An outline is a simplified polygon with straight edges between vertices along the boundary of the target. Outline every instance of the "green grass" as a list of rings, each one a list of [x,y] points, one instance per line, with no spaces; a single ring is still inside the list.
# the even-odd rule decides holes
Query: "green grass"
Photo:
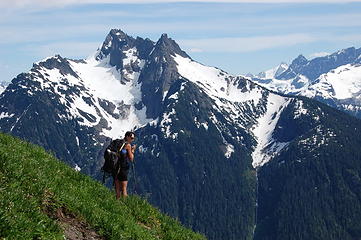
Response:
[[[72,213],[78,218],[86,222],[99,234],[107,239],[133,239],[147,240],[158,239],[173,240],[189,239],[193,240],[200,239],[205,239],[205,237],[181,226],[179,222],[159,212],[159,210],[153,207],[145,200],[137,196],[130,196],[126,199],[117,201],[113,192],[89,177],[77,172],[48,153],[42,148],[0,133],[0,239],[64,239],[64,234],[54,219],[48,216],[45,212],[54,211],[59,208],[63,208]]]

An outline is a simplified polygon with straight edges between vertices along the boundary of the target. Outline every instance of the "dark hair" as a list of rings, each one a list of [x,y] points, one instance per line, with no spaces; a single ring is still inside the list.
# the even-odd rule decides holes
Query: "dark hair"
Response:
[[[127,131],[125,134],[125,137],[130,137],[135,136],[135,133],[131,131]]]

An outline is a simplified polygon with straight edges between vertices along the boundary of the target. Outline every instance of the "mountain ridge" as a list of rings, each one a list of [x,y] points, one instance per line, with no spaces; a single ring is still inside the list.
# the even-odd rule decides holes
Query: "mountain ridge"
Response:
[[[250,76],[252,80],[267,88],[284,94],[304,96],[315,99],[359,118],[361,117],[361,106],[359,101],[361,88],[360,70],[361,48],[357,49],[352,47],[335,52],[323,57],[319,57],[309,60],[301,55],[293,61],[289,67],[281,75],[265,77],[255,76]]]

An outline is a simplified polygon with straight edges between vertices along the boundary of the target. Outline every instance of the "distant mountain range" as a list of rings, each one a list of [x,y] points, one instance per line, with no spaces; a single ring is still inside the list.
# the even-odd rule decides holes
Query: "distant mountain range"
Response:
[[[242,76],[233,76],[217,68],[205,66],[195,61],[164,33],[157,42],[138,37],[134,38],[117,29],[112,29],[95,55],[83,60],[71,60],[57,55],[35,63],[29,72],[18,75],[0,96],[0,130],[23,138],[43,146],[72,167],[80,167],[81,171],[97,179],[101,178],[100,170],[104,148],[111,138],[122,137],[126,130],[135,129],[137,138],[136,173],[130,180],[130,190],[146,196],[151,202],[170,215],[178,218],[183,224],[203,233],[210,239],[357,239],[361,236],[361,122],[357,119],[317,101],[300,96],[290,96],[266,89],[260,84],[266,84],[269,76],[287,80],[292,79],[290,86],[300,89],[295,80],[316,78],[321,71],[320,66],[327,68],[328,64],[305,63],[309,60],[300,56],[289,66],[283,65],[252,80]],[[311,71],[310,65],[317,68]]]
[[[250,73],[245,76],[248,77],[253,78],[257,80],[262,79],[271,79],[276,78],[283,73],[289,68],[289,65],[286,63],[282,63],[277,66],[273,68],[259,73],[260,74],[254,75]]]
[[[333,53],[327,56],[315,58],[311,60],[307,60],[304,56],[300,55],[289,66],[282,64],[275,68],[255,76],[249,75],[252,80],[269,89],[285,94],[307,96],[305,97],[313,98],[357,117],[361,118],[361,48],[357,49],[353,47]]]

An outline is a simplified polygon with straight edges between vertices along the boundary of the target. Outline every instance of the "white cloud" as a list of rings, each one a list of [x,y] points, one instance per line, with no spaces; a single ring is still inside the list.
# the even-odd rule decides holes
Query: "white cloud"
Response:
[[[100,40],[99,36],[105,37],[108,32],[111,28],[120,28],[127,33],[134,36],[151,37],[157,38],[161,33],[167,33],[171,36],[189,34],[197,35],[213,33],[231,36],[243,34],[250,36],[261,33],[270,34],[274,32],[288,34],[296,29],[300,32],[320,32],[325,28],[329,28],[335,30],[342,28],[361,27],[361,13],[355,13],[322,14],[286,15],[273,15],[262,17],[258,14],[252,15],[239,15],[227,16],[223,11],[219,18],[209,18],[209,14],[215,13],[206,9],[201,18],[195,10],[191,15],[180,16],[174,13],[179,13],[186,14],[181,8],[170,8],[166,7],[160,9],[155,12],[151,11],[142,11],[134,13],[130,10],[126,10],[116,11],[112,9],[85,11],[45,11],[40,14],[34,13],[25,13],[21,10],[16,12],[17,17],[0,15],[0,43],[12,43],[35,42],[80,37],[87,38],[96,36]]]
[[[244,37],[224,38],[216,38],[184,40],[180,39],[176,40],[184,50],[191,52],[252,52],[261,50],[294,46],[300,44],[305,44],[315,42],[331,42],[338,43],[342,42],[350,46],[357,45],[361,40],[361,34],[343,35],[339,36],[331,35],[316,35],[301,33],[296,34],[291,34],[267,36]],[[326,52],[318,52],[309,56],[312,57],[318,57],[328,55],[330,54]]]
[[[288,35],[266,36],[250,37],[228,38],[216,38],[206,39],[184,40],[179,40],[180,45],[190,50],[193,49],[197,49],[198,51],[209,52],[249,52],[272,48],[290,46],[302,43],[307,43],[315,41],[317,39],[307,34],[290,34]]]
[[[55,43],[46,44],[40,45],[28,45],[23,48],[23,50],[40,58],[44,58],[50,56],[58,54],[63,57],[72,58],[82,58],[82,59],[87,57],[91,54],[96,51],[100,44],[99,42],[57,42]]]
[[[70,36],[77,37],[87,37],[91,34],[98,34],[102,33],[104,38],[110,30],[112,26],[99,24],[88,24],[82,25],[77,25],[69,26],[71,25],[55,27],[54,26],[42,27],[23,27],[15,28],[6,26],[4,27],[0,27],[1,38],[0,39],[0,44],[17,43],[37,42],[50,41],[56,41],[60,39],[67,38]],[[18,30],[21,29],[21,31]]]
[[[59,1],[39,0],[1,0],[0,5],[1,8],[24,8],[28,7],[37,8],[47,8],[62,7],[70,5],[96,4],[104,4],[108,3],[123,4],[135,4],[158,3],[186,2],[202,2],[225,3],[340,3],[357,2],[361,2],[361,0],[80,0],[63,0]]]
[[[327,52],[315,52],[317,53],[310,54],[309,57],[310,59],[319,57],[323,57],[331,54]]]
[[[347,35],[341,35],[337,37],[337,40],[342,41],[348,42],[361,41],[361,34],[351,34]]]

